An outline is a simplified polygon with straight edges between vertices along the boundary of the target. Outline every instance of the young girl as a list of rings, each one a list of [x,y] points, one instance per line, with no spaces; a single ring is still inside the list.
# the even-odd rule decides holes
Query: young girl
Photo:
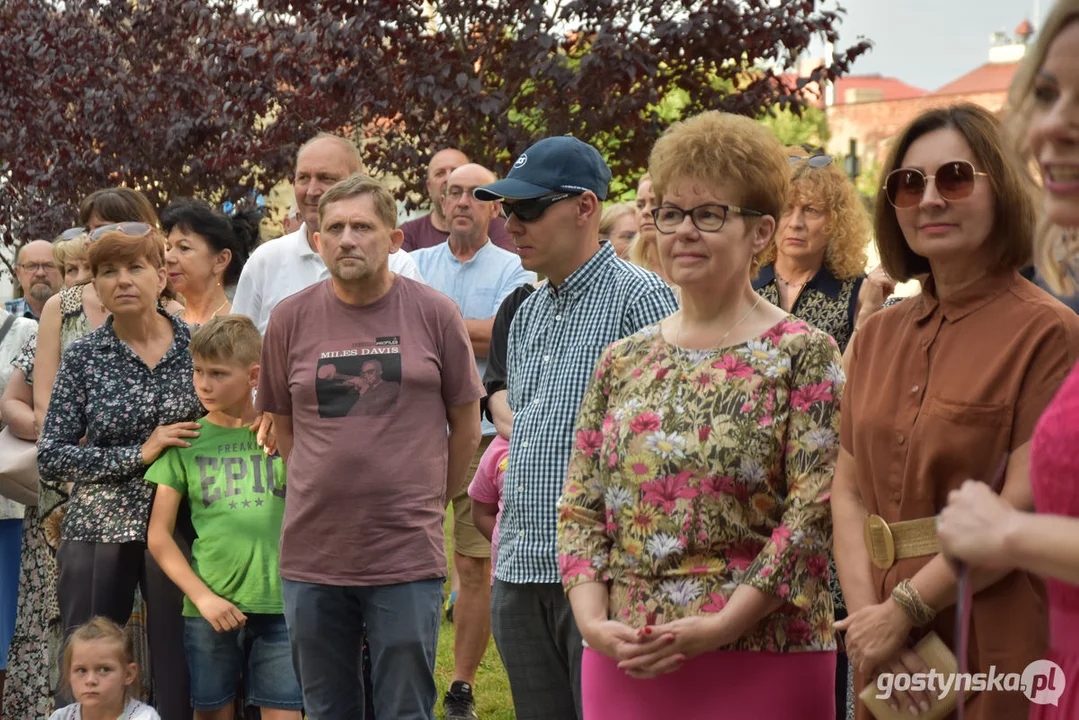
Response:
[[[69,639],[63,658],[64,676],[69,684],[76,703],[56,711],[49,720],[160,720],[158,712],[132,697],[137,689],[138,667],[134,661],[130,639],[121,628],[110,620],[102,617],[96,617],[75,630]]]

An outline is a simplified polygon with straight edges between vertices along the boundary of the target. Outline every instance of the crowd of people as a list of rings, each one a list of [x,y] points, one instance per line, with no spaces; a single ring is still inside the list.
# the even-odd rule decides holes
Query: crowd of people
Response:
[[[938,669],[926,646],[943,646],[968,673],[1022,673],[1035,660],[1050,659],[1068,681],[1055,704],[1040,703],[1034,690],[986,688],[959,709],[973,719],[1079,717],[1079,496],[1070,485],[1079,467],[1079,315],[1057,299],[1079,292],[1079,4],[1059,0],[1015,81],[1006,120],[966,103],[924,111],[892,141],[872,216],[834,158],[814,146],[785,147],[759,122],[713,110],[673,124],[655,144],[632,203],[607,203],[611,172],[597,149],[570,136],[543,138],[521,153],[504,179],[452,148],[433,153],[427,175],[432,213],[401,225],[391,191],[364,173],[362,154],[348,139],[319,133],[296,152],[295,201],[285,236],[260,244],[257,212],[223,213],[200,199],[178,199],[158,213],[140,192],[119,186],[90,193],[69,231],[22,246],[15,271],[24,295],[0,314],[1,442],[37,447],[34,493],[0,498],[0,642],[5,660],[4,719],[379,718],[433,720],[438,632],[444,613],[454,624],[452,681],[442,700],[446,720],[476,720],[477,671],[493,634],[519,719],[883,718],[886,711],[929,716],[957,696],[881,681]],[[921,281],[915,297],[892,298],[897,282]],[[866,272],[871,238],[882,266]]]

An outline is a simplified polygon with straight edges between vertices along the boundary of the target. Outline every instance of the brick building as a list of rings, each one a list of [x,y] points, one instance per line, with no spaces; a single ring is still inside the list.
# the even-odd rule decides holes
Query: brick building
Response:
[[[1015,40],[1001,42],[990,48],[987,62],[958,78],[931,92],[912,87],[897,79],[877,75],[844,77],[838,81],[825,108],[831,137],[828,143],[828,150],[838,156],[847,156],[852,138],[856,141],[863,174],[875,172],[883,160],[888,148],[887,143],[901,128],[924,110],[964,101],[980,105],[995,113],[1003,110],[1009,86],[1025,53],[1033,31],[1029,22],[1025,21],[1015,30]]]

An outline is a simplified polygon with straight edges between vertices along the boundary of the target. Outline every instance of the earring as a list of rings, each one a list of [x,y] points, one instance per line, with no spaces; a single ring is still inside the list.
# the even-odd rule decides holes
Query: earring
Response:
[[[1062,231],[1057,243],[1054,255],[1063,275],[1067,276],[1074,289],[1079,289],[1079,228],[1066,228]]]

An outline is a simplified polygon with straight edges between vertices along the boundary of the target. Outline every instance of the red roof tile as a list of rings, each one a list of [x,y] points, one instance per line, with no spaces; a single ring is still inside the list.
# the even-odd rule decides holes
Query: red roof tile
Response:
[[[907,84],[895,78],[885,77],[876,74],[874,75],[848,76],[841,77],[836,84],[835,101],[837,105],[847,104],[846,98],[848,91],[877,91],[881,93],[880,101],[902,100],[919,97],[926,95],[926,91]]]
[[[1019,63],[987,63],[936,90],[934,96],[984,93],[989,92],[1007,91],[1013,77],[1018,69]]]

